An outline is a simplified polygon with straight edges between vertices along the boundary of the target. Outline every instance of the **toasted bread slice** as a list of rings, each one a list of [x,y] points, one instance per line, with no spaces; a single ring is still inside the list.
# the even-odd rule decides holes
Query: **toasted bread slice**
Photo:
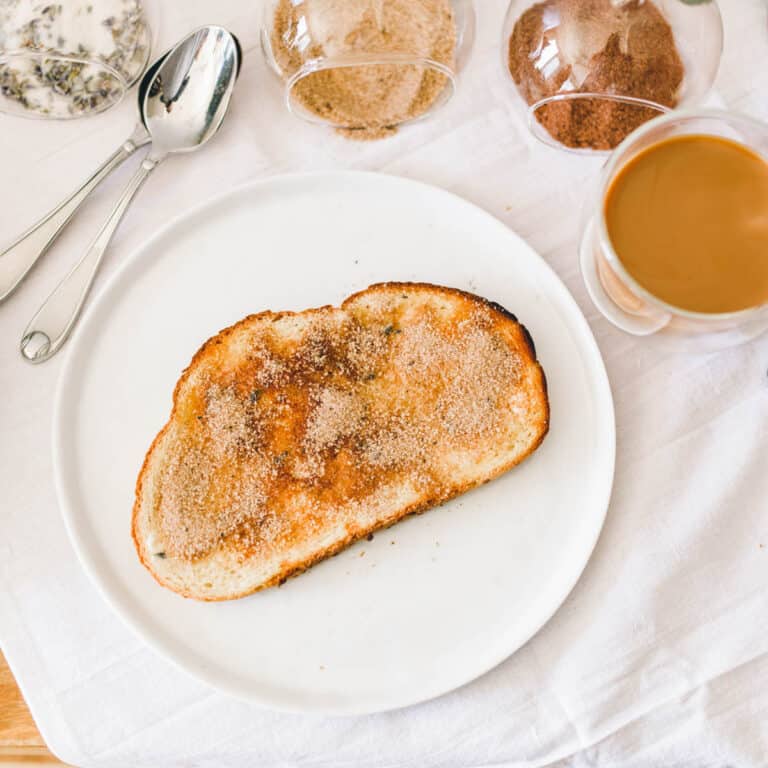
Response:
[[[140,559],[159,583],[187,597],[210,601],[236,598],[279,583],[379,529],[448,500],[509,470],[537,449],[548,430],[549,412],[545,378],[528,331],[500,306],[459,290],[425,284],[383,283],[351,296],[338,308],[252,315],[204,343],[176,386],[170,419],[152,444],[138,478],[131,530]]]

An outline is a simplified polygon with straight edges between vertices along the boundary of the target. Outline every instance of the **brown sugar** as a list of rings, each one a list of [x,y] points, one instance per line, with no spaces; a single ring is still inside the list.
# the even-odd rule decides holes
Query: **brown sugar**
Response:
[[[307,0],[297,3],[292,0],[279,0],[275,12],[271,43],[276,62],[286,77],[299,70],[309,59],[350,59],[368,55],[399,55],[413,59],[427,59],[452,68],[457,38],[455,18],[450,0]],[[292,89],[292,99],[311,114],[330,123],[350,138],[375,139],[391,135],[399,124],[425,114],[438,100],[448,85],[448,77],[436,69],[410,63],[373,63],[320,69],[301,78]]]
[[[671,108],[677,106],[680,88],[684,78],[684,69],[670,26],[653,2],[636,0],[620,3],[615,0],[546,0],[532,6],[517,20],[509,42],[508,60],[509,70],[523,98],[531,105],[560,93],[597,93],[638,98]],[[552,102],[540,106],[535,112],[536,119],[555,140],[568,147],[608,150],[613,148],[638,126],[659,114],[659,110],[614,99],[585,97]],[[544,69],[536,54],[546,47],[557,51],[556,66],[552,62]]]

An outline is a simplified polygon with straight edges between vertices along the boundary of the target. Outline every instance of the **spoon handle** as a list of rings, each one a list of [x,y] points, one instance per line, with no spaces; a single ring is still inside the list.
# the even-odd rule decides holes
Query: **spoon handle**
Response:
[[[121,164],[139,148],[149,142],[149,136],[143,125],[139,125],[134,132],[94,173],[81,187],[23,234],[12,244],[0,254],[0,304],[12,294],[37,261],[51,246],[59,236],[81,205],[94,189],[116,168]]]
[[[57,287],[36,313],[24,332],[20,346],[22,356],[31,363],[39,363],[50,359],[63,345],[76,323],[105,252],[125,213],[137,192],[161,159],[149,156],[144,159],[107,220],[86,253]]]

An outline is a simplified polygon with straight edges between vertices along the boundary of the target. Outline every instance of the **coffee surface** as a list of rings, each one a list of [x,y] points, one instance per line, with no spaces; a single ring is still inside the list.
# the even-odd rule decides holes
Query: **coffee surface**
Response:
[[[611,185],[605,199],[605,217],[610,240],[619,259],[631,276],[649,292],[666,303],[687,310],[708,313],[722,313],[742,310],[768,302],[768,163],[756,153],[735,141],[708,135],[686,135],[665,140],[646,149],[630,161],[618,174]]]

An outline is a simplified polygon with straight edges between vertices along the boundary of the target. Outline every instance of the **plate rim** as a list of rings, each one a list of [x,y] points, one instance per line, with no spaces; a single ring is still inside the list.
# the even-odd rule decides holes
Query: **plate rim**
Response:
[[[362,716],[398,710],[433,700],[454,691],[487,674],[519,651],[548,624],[577,585],[592,557],[605,525],[615,481],[616,447],[616,424],[613,394],[602,354],[590,326],[577,302],[555,270],[526,240],[493,214],[460,195],[433,184],[395,174],[372,171],[342,170],[281,173],[253,179],[210,197],[167,220],[162,226],[132,249],[99,288],[82,317],[68,347],[58,378],[53,402],[52,425],[52,456],[56,498],[69,540],[81,567],[101,597],[131,632],[161,657],[186,674],[213,689],[276,712],[333,716]],[[62,457],[67,453],[63,421],[64,401],[69,390],[80,340],[92,317],[123,277],[145,253],[179,226],[194,221],[203,213],[222,205],[226,200],[246,195],[258,189],[276,184],[341,180],[366,178],[374,184],[382,180],[413,186],[449,199],[455,204],[468,207],[510,238],[518,241],[545,272],[569,313],[568,320],[578,325],[582,339],[588,349],[599,409],[604,409],[607,434],[604,487],[597,490],[601,513],[577,568],[544,616],[519,643],[462,678],[401,702],[379,707],[360,706],[306,707],[285,705],[246,686],[233,685],[211,672],[191,654],[184,656],[146,627],[146,623],[108,587],[109,577],[101,571],[94,555],[89,550],[82,532],[83,516],[75,513],[67,490]]]

